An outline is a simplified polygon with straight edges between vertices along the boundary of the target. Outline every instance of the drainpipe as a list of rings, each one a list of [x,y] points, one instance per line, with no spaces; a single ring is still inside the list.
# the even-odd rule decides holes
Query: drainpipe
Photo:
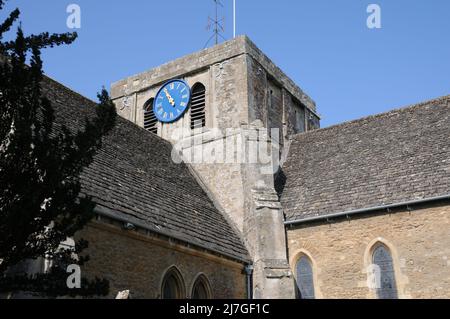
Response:
[[[249,300],[253,299],[253,288],[252,290],[253,282],[253,269],[254,271],[253,265],[249,264],[248,263],[245,267],[246,278],[247,288],[247,297]]]

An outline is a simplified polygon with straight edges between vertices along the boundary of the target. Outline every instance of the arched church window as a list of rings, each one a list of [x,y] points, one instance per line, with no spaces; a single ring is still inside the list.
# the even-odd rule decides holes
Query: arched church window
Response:
[[[311,260],[306,256],[302,256],[297,263],[296,267],[296,271],[298,294],[299,299],[315,299],[315,292],[314,285],[313,270]]]
[[[192,88],[191,111],[191,128],[192,130],[201,128],[206,126],[206,116],[205,112],[206,106],[206,89],[204,85],[200,83],[196,83]]]
[[[386,246],[382,244],[378,244],[373,251],[373,263],[378,270],[377,276],[379,276],[378,285],[376,289],[377,293],[377,297],[380,299],[398,299],[397,291],[393,261],[391,254],[389,250]]]
[[[212,299],[211,289],[209,283],[207,279],[204,275],[200,275],[196,280],[193,286],[191,297],[196,300],[211,299]]]
[[[168,271],[164,277],[161,290],[162,290],[161,295],[162,299],[181,299],[185,298],[185,290],[184,286],[183,279],[179,271],[174,267]]]
[[[154,98],[149,99],[144,105],[144,128],[150,132],[156,134],[158,133],[157,123],[158,123],[157,119],[153,111],[153,106]]]

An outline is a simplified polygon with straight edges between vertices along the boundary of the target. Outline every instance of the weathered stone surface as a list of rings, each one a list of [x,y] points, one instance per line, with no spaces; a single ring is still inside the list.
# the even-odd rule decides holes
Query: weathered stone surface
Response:
[[[224,62],[240,55],[248,55],[254,60],[284,87],[294,96],[308,107],[315,111],[315,102],[309,97],[290,79],[246,36],[241,36],[221,44],[186,56],[172,61],[148,71],[141,73],[119,81],[112,84],[111,97],[115,99],[139,92],[145,91],[154,86],[160,85],[169,79],[179,77],[189,77],[216,64],[220,65]]]
[[[316,108],[315,103],[278,68],[246,37],[242,36],[214,47],[178,59],[153,69],[112,84],[111,89],[111,95],[118,108],[119,115],[143,127],[144,104],[153,97],[164,82],[174,78],[182,78],[192,86],[199,81],[206,87],[207,94],[206,109],[206,116],[207,128],[236,128],[243,124],[248,124],[257,119],[262,121],[266,127],[275,127],[283,129],[284,124],[294,126],[290,121],[296,120],[286,114],[293,111],[283,98],[284,95],[291,97],[309,109],[314,113]],[[169,125],[158,124],[158,135],[172,142],[176,140],[173,136],[175,130],[183,128],[189,130],[190,115],[188,111],[181,120]],[[270,92],[276,90],[276,99],[269,98]],[[277,105],[271,106],[275,100]]]

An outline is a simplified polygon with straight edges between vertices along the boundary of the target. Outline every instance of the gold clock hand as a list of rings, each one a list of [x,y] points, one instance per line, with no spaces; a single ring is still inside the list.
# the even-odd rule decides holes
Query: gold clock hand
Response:
[[[164,93],[166,94],[167,99],[168,99],[170,104],[173,106],[175,106],[175,102],[174,100],[169,93],[167,89],[164,89]]]

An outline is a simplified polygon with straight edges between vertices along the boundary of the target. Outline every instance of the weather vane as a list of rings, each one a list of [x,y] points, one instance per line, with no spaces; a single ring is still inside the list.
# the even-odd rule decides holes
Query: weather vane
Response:
[[[214,39],[215,39],[216,46],[219,42],[219,38],[226,40],[222,33],[225,31],[223,24],[224,25],[225,18],[224,17],[220,18],[218,13],[219,11],[219,6],[223,7],[223,5],[220,0],[213,0],[215,4],[215,18],[208,17],[208,23],[207,30],[213,30],[213,34],[212,35],[208,40],[205,46],[206,48],[213,38]]]

